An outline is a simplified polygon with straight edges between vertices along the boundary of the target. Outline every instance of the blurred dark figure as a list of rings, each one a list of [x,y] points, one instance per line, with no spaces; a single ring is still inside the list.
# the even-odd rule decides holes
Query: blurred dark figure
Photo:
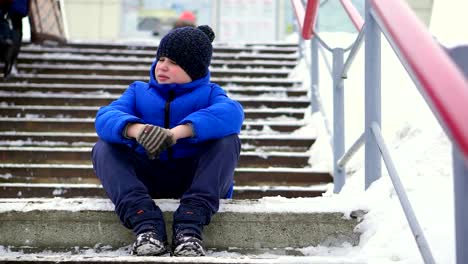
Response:
[[[22,19],[28,15],[29,9],[29,0],[0,0],[0,61],[4,63],[3,74],[5,80],[9,76],[19,54],[23,35],[22,26]]]
[[[192,12],[188,11],[183,11],[185,12],[182,12],[178,19],[175,21],[174,26],[173,28],[177,28],[189,26],[191,27],[195,27],[196,25],[196,17]]]

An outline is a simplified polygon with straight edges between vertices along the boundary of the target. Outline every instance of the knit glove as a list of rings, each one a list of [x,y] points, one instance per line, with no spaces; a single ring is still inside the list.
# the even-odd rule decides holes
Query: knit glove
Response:
[[[154,159],[158,157],[160,153],[175,144],[175,139],[174,141],[173,135],[169,129],[162,128],[158,126],[154,126],[152,125],[146,124],[144,128],[140,131],[136,138],[136,141],[145,148],[147,154],[149,159]]]

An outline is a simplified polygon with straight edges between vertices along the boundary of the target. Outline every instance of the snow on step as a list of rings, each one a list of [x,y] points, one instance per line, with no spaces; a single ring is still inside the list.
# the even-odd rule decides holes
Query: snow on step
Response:
[[[341,246],[344,242],[356,246],[359,241],[359,233],[353,232],[359,221],[357,211],[358,205],[328,197],[304,198],[289,199],[280,197],[270,197],[257,200],[222,200],[218,212],[204,231],[204,241],[207,247],[221,250],[233,247],[248,249],[289,248],[300,248],[319,245],[326,246]],[[133,242],[134,237],[130,230],[124,228],[115,213],[113,204],[107,199],[78,198],[74,199],[52,198],[54,199],[0,199],[0,234],[0,244],[18,248],[22,246],[33,248],[65,249],[75,247],[93,247],[97,244],[107,245],[115,249],[127,246]],[[178,206],[178,200],[166,199],[154,200],[162,210],[168,227],[168,236],[171,237],[172,214]]]
[[[57,197],[69,198],[82,197],[98,197],[103,198],[107,197],[104,190],[100,184],[84,183],[71,183],[67,184],[63,183],[0,183],[0,197],[5,198],[20,198],[22,199],[36,197],[48,198]],[[234,186],[234,197],[236,200],[251,199],[256,199],[264,197],[275,197],[279,196],[292,198],[297,197],[317,197],[326,192],[329,186],[324,184],[305,187],[299,186]],[[14,177],[8,174],[6,175],[0,175],[0,179],[8,180]]]
[[[102,264],[127,263],[155,263],[188,264],[192,263],[197,264],[358,264],[367,263],[367,261],[360,259],[354,259],[347,257],[322,257],[286,256],[273,256],[269,254],[265,256],[246,256],[242,255],[235,257],[227,253],[225,258],[222,253],[212,255],[216,256],[196,257],[169,257],[165,256],[161,257],[146,257],[124,256],[104,256],[107,254],[91,254],[69,255],[61,256],[46,254],[21,254],[8,254],[0,257],[0,262],[7,264],[22,263],[39,263],[43,264],[68,263],[98,263]]]

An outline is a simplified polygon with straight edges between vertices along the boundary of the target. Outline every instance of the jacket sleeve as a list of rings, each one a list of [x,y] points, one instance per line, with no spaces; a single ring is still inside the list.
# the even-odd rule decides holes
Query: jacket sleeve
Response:
[[[226,95],[225,91],[218,86],[214,86],[210,98],[209,106],[190,114],[179,123],[180,124],[191,123],[193,130],[195,136],[188,140],[194,143],[208,140],[221,138],[233,134],[239,134],[244,120],[244,114],[243,109],[240,103],[231,99]]]
[[[144,121],[135,115],[135,92],[136,84],[132,83],[123,94],[119,98],[108,105],[100,108],[96,115],[95,124],[96,131],[99,137],[105,141],[112,143],[121,143],[126,144],[135,142],[131,139],[124,137],[123,130],[128,123],[144,123]]]

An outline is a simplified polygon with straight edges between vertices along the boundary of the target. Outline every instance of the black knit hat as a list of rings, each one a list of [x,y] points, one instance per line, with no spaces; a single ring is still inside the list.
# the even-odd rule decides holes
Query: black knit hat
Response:
[[[208,68],[210,65],[213,49],[211,44],[215,37],[213,30],[207,25],[195,27],[184,27],[171,30],[160,42],[158,49],[157,48],[156,60],[160,60],[160,57],[166,57],[174,61],[190,76],[192,80],[196,80],[204,76],[208,73]]]

